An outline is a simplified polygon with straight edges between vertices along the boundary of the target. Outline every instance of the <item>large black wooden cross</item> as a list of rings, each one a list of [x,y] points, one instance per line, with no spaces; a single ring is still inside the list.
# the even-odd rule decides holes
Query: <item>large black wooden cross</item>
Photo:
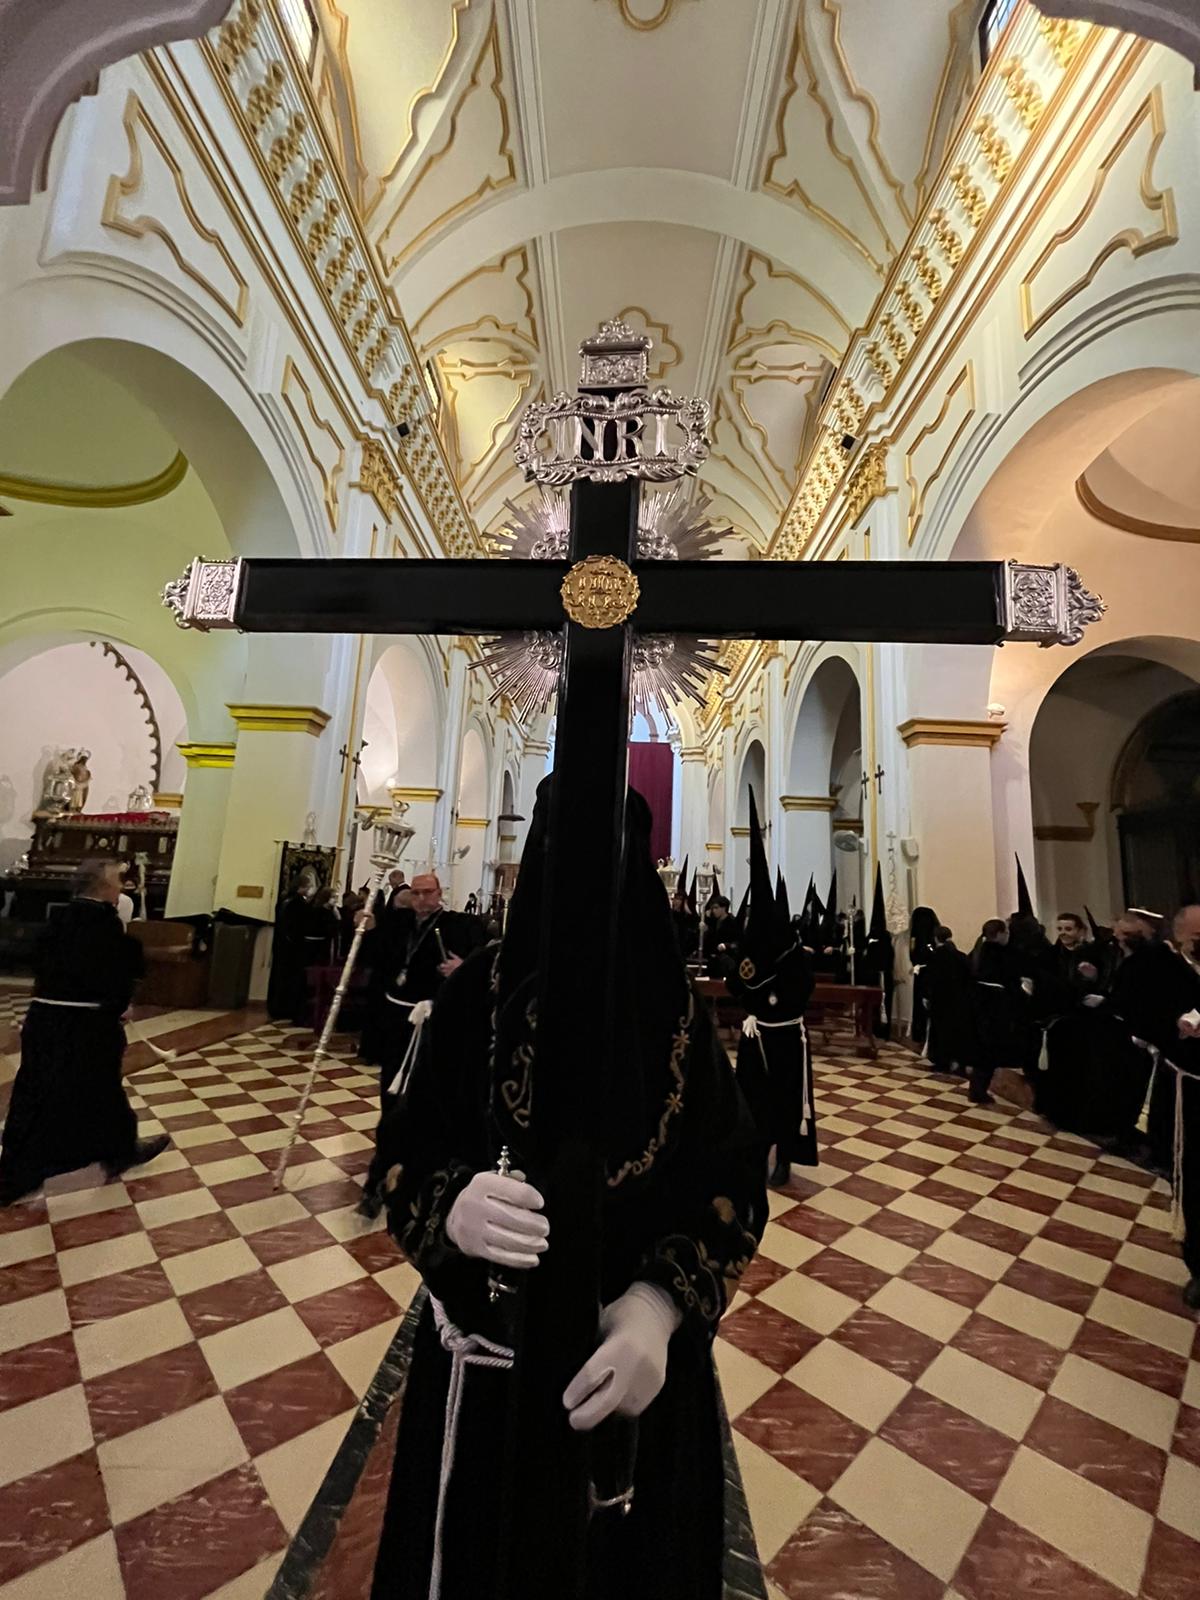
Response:
[[[626,779],[632,637],[640,633],[774,640],[892,641],[987,645],[1009,638],[1065,643],[1080,631],[1090,597],[1064,569],[983,562],[698,562],[638,559],[639,481],[678,478],[703,460],[707,407],[644,388],[646,342],[609,325],[587,348],[581,397],[532,408],[517,451],[531,478],[572,485],[569,551],[563,560],[256,560],[196,564],[164,595],[181,625],[263,632],[477,635],[564,630],[542,946],[531,1179],[545,1192],[553,1246],[527,1284],[511,1438],[497,1441],[497,1461],[508,1462],[512,1539],[509,1570],[498,1592],[508,1600],[573,1600],[582,1594],[588,1441],[568,1430],[560,1397],[593,1347],[597,1333],[604,1089],[611,1045],[607,1028]],[[579,918],[578,867],[583,861],[600,915]]]

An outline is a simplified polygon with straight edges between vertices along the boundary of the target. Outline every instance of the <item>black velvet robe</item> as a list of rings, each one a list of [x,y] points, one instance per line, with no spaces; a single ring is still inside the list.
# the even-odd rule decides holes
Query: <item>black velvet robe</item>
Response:
[[[969,958],[949,942],[935,948],[924,967],[924,987],[927,1004],[926,1054],[932,1067],[938,1072],[965,1071],[975,1064],[977,1044],[973,998],[973,980]]]
[[[638,1279],[656,1284],[673,1296],[684,1317],[671,1343],[665,1388],[640,1418],[633,1507],[628,1517],[603,1513],[593,1519],[589,1600],[720,1600],[723,1484],[712,1340],[720,1317],[754,1251],[768,1214],[756,1133],[704,1007],[695,1002],[676,1039],[669,1069],[674,1088],[654,1117],[649,1149],[610,1156],[603,1206],[602,1300],[607,1304]],[[406,1100],[380,1129],[390,1228],[456,1327],[508,1344],[508,1296],[494,1307],[486,1295],[489,1266],[460,1254],[447,1237],[446,1221],[455,1200],[475,1172],[494,1167],[498,1145],[521,1134],[492,1115],[492,952],[479,952],[445,985],[422,1043]],[[396,1457],[371,1600],[427,1600],[450,1367],[427,1308],[420,1327],[401,1417]],[[443,1540],[442,1600],[491,1600],[504,1495],[498,1448],[512,1374],[475,1368],[467,1375]],[[513,1537],[536,1544],[556,1538],[553,1526],[510,1530]]]
[[[741,969],[725,980],[731,993],[761,1025],[755,1038],[741,1034],[737,1058],[738,1083],[749,1105],[762,1140],[764,1161],[774,1145],[777,1163],[815,1166],[819,1162],[811,1055],[804,1027],[798,1025],[813,990],[812,968],[803,947],[798,944],[779,958],[768,980],[760,983],[757,972],[744,977]]]
[[[21,1063],[15,1080],[0,1156],[0,1204],[36,1189],[46,1178],[98,1162],[118,1164],[129,1157],[137,1140],[137,1122],[121,1081],[125,1036],[121,1018],[130,1003],[143,963],[142,946],[124,931],[114,904],[77,898],[62,908],[42,935],[34,956],[35,994],[22,1029]],[[38,1004],[41,998],[82,1003],[73,1007]]]

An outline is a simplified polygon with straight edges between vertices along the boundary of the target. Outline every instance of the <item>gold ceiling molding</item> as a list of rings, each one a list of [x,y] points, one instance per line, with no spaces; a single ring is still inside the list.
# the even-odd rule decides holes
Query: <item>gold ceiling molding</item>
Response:
[[[821,368],[799,365],[789,372],[775,373],[766,369],[748,372],[734,369],[729,378],[729,390],[744,421],[762,440],[762,455],[780,479],[780,488],[776,497],[781,503],[785,502],[792,473],[798,468],[799,460],[804,452],[813,415],[814,386],[812,380],[821,378]],[[783,467],[771,453],[769,429],[749,408],[745,392],[756,384],[783,383],[791,389],[799,388],[807,379],[808,385],[803,394],[805,415],[795,446],[795,458],[790,467]]]
[[[452,0],[451,36],[444,55],[432,82],[414,93],[406,110],[403,143],[387,172],[379,178],[377,192],[365,209],[364,221],[369,220],[375,208],[382,199],[388,185],[393,179],[412,149],[415,141],[415,122],[417,109],[421,102],[434,96],[439,90],[458,48],[461,32],[461,15],[470,6],[470,0]],[[348,57],[344,68],[349,73]]]
[[[968,69],[970,57],[962,46],[973,34],[972,26],[977,9],[977,0],[959,0],[947,17],[948,36],[947,48],[937,90],[931,108],[921,166],[914,182],[916,205],[919,211],[927,195],[931,170],[936,168],[934,149],[940,119],[956,63],[960,70],[960,76]],[[968,25],[960,37],[960,25],[965,16]]]
[[[904,192],[904,185],[892,171],[879,143],[880,115],[879,106],[871,94],[858,83],[850,66],[841,37],[841,26],[844,0],[821,0],[822,13],[831,19],[831,44],[847,94],[865,108],[868,116],[868,144],[881,176],[894,193],[902,216],[907,224],[912,224],[914,215]]]
[[[910,496],[908,515],[908,545],[913,546],[923,519],[929,494],[944,472],[965,431],[976,415],[976,399],[973,362],[968,360],[946,391],[940,409],[934,418],[923,426],[905,454],[904,469]],[[918,453],[923,443],[940,432],[957,394],[966,385],[965,411],[951,430],[948,442],[918,487]]]
[[[227,709],[240,731],[259,732],[301,733],[319,737],[330,720],[330,714],[315,706],[251,704],[228,704]]]
[[[647,15],[640,14],[630,0],[614,0],[621,19],[627,27],[639,32],[651,32],[656,30],[669,20],[674,10],[676,0],[657,0],[658,9]]]
[[[482,830],[487,828],[489,824],[488,818],[464,817],[460,816],[457,820],[457,826],[461,828]]]
[[[361,451],[358,477],[351,486],[371,495],[379,508],[390,522],[400,513],[401,498],[401,479],[385,447],[379,440],[366,436],[360,440]]]
[[[438,358],[438,367],[446,383],[447,405],[452,425],[450,432],[459,470],[460,483],[467,483],[494,454],[501,434],[512,422],[537,378],[537,373],[529,364],[514,357],[507,357],[491,362],[477,362],[444,354]],[[458,415],[458,406],[464,390],[473,380],[491,378],[507,381],[513,385],[515,394],[507,409],[491,423],[488,441],[482,453],[475,460],[468,460],[465,455]]]
[[[391,277],[436,233],[467,212],[486,195],[497,193],[517,182],[516,162],[512,144],[512,119],[504,91],[504,77],[497,23],[494,19],[467,83],[454,109],[445,143],[441,149],[426,156],[401,200],[378,235],[378,249],[386,277]],[[386,254],[388,236],[398,223],[413,197],[448,153],[454,148],[461,118],[469,100],[481,88],[493,96],[499,109],[500,135],[495,159],[502,163],[501,175],[495,178],[489,171],[473,191],[454,202],[412,236],[407,238],[402,248],[391,257]]]
[[[79,486],[0,472],[0,495],[36,503],[78,509],[113,509],[143,504],[166,496],[179,486],[187,473],[189,464],[182,452],[178,452],[170,463],[158,473],[142,480],[120,484]]]
[[[837,807],[837,798],[833,796],[803,796],[785,795],[780,798],[783,812],[822,812],[832,814]]]
[[[426,354],[433,344],[445,345],[460,339],[481,337],[485,328],[539,348],[540,341],[534,289],[530,281],[533,269],[527,245],[521,244],[497,258],[471,270],[440,294],[422,314],[414,326],[414,333],[421,337]],[[528,325],[528,333],[515,323],[504,323],[489,312],[470,323],[465,323],[437,333],[431,340],[425,340],[421,332],[431,320],[437,309],[468,286],[485,277],[492,276],[502,277],[514,261],[521,263],[513,281],[525,300],[525,315]]]
[[[954,276],[975,253],[996,212],[995,196],[977,230],[969,231],[966,245],[946,220],[958,208],[950,173],[961,164],[969,175],[987,171],[974,127],[980,116],[1008,92],[1007,57],[991,56],[946,152],[926,206],[893,265],[870,316],[852,340],[821,410],[822,426],[786,512],[769,543],[767,558],[794,559],[803,553],[841,483],[845,464],[831,437],[836,430],[860,434],[887,401],[889,391],[902,374],[883,357],[882,315],[904,316],[899,291],[906,285],[915,295],[918,282],[930,301],[922,329],[910,342],[905,367],[937,319],[931,314]],[[1066,69],[1038,31],[1036,9],[1022,3],[1004,35],[1010,49],[1040,60],[1046,110],[1057,107],[1085,72],[1104,71],[1103,86],[1067,149],[1042,137],[1050,117],[1039,117],[1035,130],[1023,125],[1012,137],[1013,165],[1001,188],[1007,192],[1038,156],[1043,166],[1020,224],[995,260],[988,263],[988,276],[957,329],[956,346],[974,323],[1016,255],[1056,197],[1059,177],[1075,160],[1122,91],[1148,48],[1144,40],[1090,27]],[[941,372],[934,366],[910,401],[903,427]],[[865,379],[884,383],[884,395],[867,402],[859,389]],[[872,364],[884,370],[873,380],[865,370]],[[1054,180],[1045,174],[1053,164]]]
[[[1021,308],[1025,337],[1030,339],[1046,322],[1093,282],[1102,265],[1116,252],[1126,248],[1134,258],[1176,242],[1179,236],[1173,189],[1158,190],[1154,185],[1153,168],[1166,133],[1161,86],[1157,85],[1128,122],[1097,167],[1091,190],[1073,221],[1052,235],[1027,271],[1020,285]],[[1080,233],[1096,209],[1117,164],[1137,133],[1148,126],[1151,136],[1141,170],[1138,186],[1139,197],[1147,212],[1159,220],[1154,232],[1132,223],[1108,239],[1094,255],[1087,269],[1039,310],[1035,310],[1036,280],[1057,252]]]
[[[101,213],[103,226],[138,240],[151,235],[162,242],[182,274],[209,296],[239,329],[244,325],[250,286],[218,233],[206,225],[199,216],[187,188],[182,167],[136,94],[129,92],[122,119],[129,150],[129,164],[125,175],[113,174],[109,181]],[[144,132],[170,175],[181,210],[197,238],[218,255],[231,279],[232,297],[214,283],[202,269],[188,260],[166,223],[144,212],[132,217],[123,215],[123,203],[138,193],[145,181],[145,162],[140,136]]]
[[[899,725],[897,730],[906,746],[928,745],[991,749],[999,742],[1007,725],[1001,722],[947,719],[912,718]]]
[[[747,248],[742,267],[742,284],[733,308],[729,349],[741,346],[750,338],[757,338],[777,327],[785,328],[790,326],[781,319],[775,319],[766,327],[749,327],[744,320],[744,310],[747,299],[754,290],[763,286],[764,280],[755,276],[755,265],[765,268],[767,282],[787,282],[811,296],[831,317],[848,339],[855,333],[847,320],[828,297],[811,282],[799,274],[778,265],[769,257],[752,248]],[[836,363],[843,353],[827,340],[813,335],[813,342]]]
[[[390,799],[394,802],[420,803],[435,802],[441,798],[443,791],[440,787],[417,787],[389,786],[388,791]]]
[[[338,531],[339,497],[338,481],[344,468],[345,445],[328,419],[320,415],[315,404],[311,387],[289,354],[285,361],[279,396],[292,417],[307,454],[321,481],[324,506],[332,532]],[[311,426],[307,425],[294,397],[294,390],[300,391]],[[331,442],[324,451],[320,446],[321,435]],[[329,458],[329,447],[334,455]]]
[[[1094,489],[1084,473],[1077,480],[1075,486],[1077,498],[1085,510],[1098,520],[1117,529],[1144,537],[1175,542],[1200,543],[1200,526],[1180,526],[1139,518],[1105,502]],[[0,480],[0,493],[5,492]]]
[[[877,441],[867,448],[852,472],[846,491],[847,516],[850,522],[857,521],[870,504],[888,492],[886,469],[887,465],[888,441]]]
[[[806,37],[804,12],[802,8],[798,16],[774,125],[775,147],[766,157],[761,188],[787,201],[798,200],[803,208],[861,254],[878,276],[885,277],[887,268],[845,224],[814,200],[796,176],[784,184],[775,178],[775,170],[789,155],[786,127],[788,111],[800,88],[799,69],[802,65],[807,78],[806,95],[816,103],[824,120],[826,145],[837,162],[848,170],[870,215],[878,228],[886,250],[891,248],[889,232],[854,160],[840,150],[835,141],[833,114],[828,102],[823,98]]]
[[[746,486],[747,490],[769,508],[778,508],[783,505],[787,490],[786,480],[780,472],[782,482],[778,485],[771,483],[758,460],[758,454],[747,442],[735,411],[730,407],[726,391],[721,389],[717,393],[712,409],[710,429],[712,444],[710,459],[713,463],[721,463]],[[728,444],[721,442],[722,423],[728,423],[737,445],[737,451],[744,459],[745,465],[738,465]],[[746,469],[746,465],[756,466],[761,476],[760,481],[755,481]],[[757,425],[751,420],[750,426],[758,432]],[[753,521],[759,523],[763,520],[756,516]]]
[[[679,364],[684,358],[683,348],[674,337],[668,323],[655,321],[644,307],[637,305],[629,305],[617,311],[614,321],[627,322],[632,318],[636,319],[633,324],[636,328],[639,319],[643,328],[654,341],[653,365],[648,369],[648,378],[653,382],[663,379],[671,367]]]
[[[1033,828],[1034,838],[1039,841],[1066,842],[1089,842],[1095,837],[1096,825],[1096,814],[1100,807],[1100,802],[1076,802],[1076,807],[1084,817],[1083,825],[1077,824],[1035,824]]]

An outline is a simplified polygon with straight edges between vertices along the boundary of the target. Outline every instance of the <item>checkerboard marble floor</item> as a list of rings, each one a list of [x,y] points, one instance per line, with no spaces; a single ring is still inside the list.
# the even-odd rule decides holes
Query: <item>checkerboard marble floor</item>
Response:
[[[376,1080],[343,1057],[330,1062],[321,1075],[283,1193],[273,1193],[271,1163],[286,1137],[286,1114],[295,1107],[310,1038],[270,1025],[242,1033],[129,1080],[144,1132],[170,1131],[176,1147],[122,1182],[107,1183],[96,1169],[48,1184],[46,1195],[0,1212],[0,1597],[4,1600],[55,1600],[78,1593],[103,1600],[261,1600],[393,1335],[417,1280],[385,1233],[354,1216],[376,1117]]]
[[[866,1600],[1006,1600],[1021,1592],[1066,1600],[1183,1600],[1200,1592],[1200,1339],[1178,1296],[1185,1275],[1170,1236],[1167,1189],[1139,1170],[1012,1108],[971,1108],[955,1081],[929,1076],[912,1056],[887,1046],[876,1063],[829,1051],[817,1061],[823,1163],[772,1197],[772,1221],[718,1345],[718,1357],[772,1600],[841,1595]]]
[[[1200,1354],[1196,1321],[1184,1315],[1163,1185],[1020,1112],[969,1108],[961,1090],[893,1047],[865,1062],[835,1044],[817,1057],[823,1164],[775,1194],[764,1244],[724,1325],[717,1352],[772,1600],[843,1595],[858,1600],[1009,1600],[1019,1590],[1057,1600],[1191,1600],[1200,1570]],[[177,1147],[123,1183],[103,1184],[94,1172],[55,1182],[47,1195],[0,1214],[0,1600],[261,1600],[417,1284],[387,1236],[353,1216],[375,1119],[373,1078],[342,1057],[326,1067],[283,1195],[273,1194],[270,1168],[302,1077],[308,1038],[271,1025],[238,1034],[131,1080],[146,1127],[170,1130]]]

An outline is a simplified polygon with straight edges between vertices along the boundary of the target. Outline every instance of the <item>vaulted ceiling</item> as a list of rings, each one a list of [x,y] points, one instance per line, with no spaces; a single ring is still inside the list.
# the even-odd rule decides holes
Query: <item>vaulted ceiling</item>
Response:
[[[407,319],[442,400],[438,417],[471,511],[484,530],[503,522],[505,498],[524,492],[510,453],[516,415],[531,397],[575,386],[577,342],[617,313],[655,338],[655,379],[713,401],[713,453],[701,479],[719,513],[752,547],[764,546],[787,505],[829,374],[870,307],[938,165],[946,136],[976,72],[976,0],[425,0],[318,0],[323,40],[316,87],[398,307]]]

